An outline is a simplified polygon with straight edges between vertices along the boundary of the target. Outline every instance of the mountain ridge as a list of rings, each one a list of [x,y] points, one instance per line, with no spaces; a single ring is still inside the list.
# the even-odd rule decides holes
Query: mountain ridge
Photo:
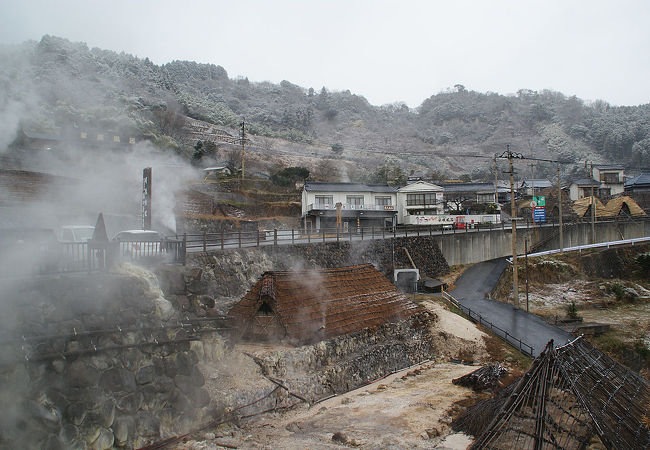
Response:
[[[86,44],[46,35],[40,40],[0,48],[0,85],[6,93],[0,99],[0,116],[7,124],[0,131],[0,150],[11,142],[11,129],[19,126],[48,129],[74,124],[81,127],[133,132],[145,136],[164,151],[171,151],[190,159],[195,151],[196,141],[188,137],[184,126],[188,118],[227,128],[237,135],[240,123],[245,118],[252,145],[262,150],[254,164],[266,170],[274,169],[262,155],[271,147],[288,156],[274,165],[305,163],[314,174],[325,161],[334,167],[329,178],[361,178],[368,170],[387,165],[423,174],[468,175],[474,179],[490,179],[492,169],[486,160],[473,160],[453,154],[475,154],[490,156],[503,151],[506,145],[528,156],[575,161],[575,166],[562,168],[564,177],[579,174],[585,160],[601,163],[618,163],[631,167],[650,166],[650,104],[634,106],[613,106],[599,100],[590,103],[550,90],[534,91],[522,88],[514,95],[474,92],[460,85],[426,98],[419,107],[412,109],[400,102],[374,107],[363,97],[347,91],[333,92],[301,87],[285,80],[279,83],[251,82],[246,78],[229,78],[226,69],[218,65],[185,61],[174,61],[160,65],[153,64],[149,59],[97,48],[89,49]],[[548,164],[538,164],[536,175],[551,175],[555,170]]]

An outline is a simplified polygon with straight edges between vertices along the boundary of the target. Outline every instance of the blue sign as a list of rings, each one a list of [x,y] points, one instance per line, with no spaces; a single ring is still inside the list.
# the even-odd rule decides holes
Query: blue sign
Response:
[[[541,222],[546,222],[546,220],[545,207],[535,207],[533,210],[533,216],[534,220],[536,223]]]

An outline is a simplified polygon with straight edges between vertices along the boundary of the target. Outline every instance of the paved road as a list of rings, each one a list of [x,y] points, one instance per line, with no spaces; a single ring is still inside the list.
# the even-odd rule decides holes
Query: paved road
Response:
[[[506,330],[513,336],[520,339],[533,347],[535,356],[545,347],[549,340],[553,339],[556,346],[562,345],[573,338],[571,334],[547,323],[538,317],[523,310],[518,310],[509,304],[487,299],[486,295],[496,284],[502,272],[508,264],[504,257],[475,264],[465,271],[456,283],[456,287],[451,293],[461,304],[475,311],[493,324]]]

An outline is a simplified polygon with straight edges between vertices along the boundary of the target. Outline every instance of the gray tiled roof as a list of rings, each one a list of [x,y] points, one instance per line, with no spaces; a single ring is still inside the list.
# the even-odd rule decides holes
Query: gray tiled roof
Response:
[[[524,179],[521,185],[522,186],[540,188],[544,188],[549,187],[554,185],[547,179]]]
[[[594,180],[586,178],[585,178],[574,180],[570,183],[574,183],[580,186],[600,186],[600,183]]]
[[[306,182],[304,188],[306,191],[317,192],[363,192],[386,193],[394,193],[397,191],[397,187],[384,184],[374,184],[352,183],[341,183],[319,182]]]
[[[620,165],[614,164],[604,164],[600,165],[594,165],[594,167],[600,170],[624,170],[624,167]]]
[[[650,185],[650,173],[644,173],[642,174],[637,176],[626,181],[625,184],[626,187],[630,186],[649,185]]]
[[[494,183],[441,183],[440,186],[443,187],[444,192],[494,192]]]

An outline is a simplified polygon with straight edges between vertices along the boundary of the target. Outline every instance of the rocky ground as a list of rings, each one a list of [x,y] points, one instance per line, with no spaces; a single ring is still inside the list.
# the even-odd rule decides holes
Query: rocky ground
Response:
[[[452,380],[475,370],[485,363],[495,361],[502,362],[514,372],[521,372],[520,361],[512,351],[480,330],[472,323],[450,311],[440,300],[434,297],[419,296],[416,300],[439,318],[433,326],[440,354],[433,360],[400,371],[370,384],[311,405],[297,401],[294,408],[282,413],[272,412],[238,424],[207,430],[183,444],[180,448],[191,450],[221,448],[220,444],[241,448],[338,448],[342,447],[377,448],[439,448],[464,449],[472,442],[472,437],[453,432],[448,425],[459,410],[459,404],[470,404],[478,395],[470,389],[452,384]],[[253,344],[237,344],[224,358],[233,363],[227,371],[222,365],[219,372],[205,382],[208,389],[222,389],[248,385],[267,386],[268,380],[260,376],[259,369],[248,355],[287,350],[277,346]]]

